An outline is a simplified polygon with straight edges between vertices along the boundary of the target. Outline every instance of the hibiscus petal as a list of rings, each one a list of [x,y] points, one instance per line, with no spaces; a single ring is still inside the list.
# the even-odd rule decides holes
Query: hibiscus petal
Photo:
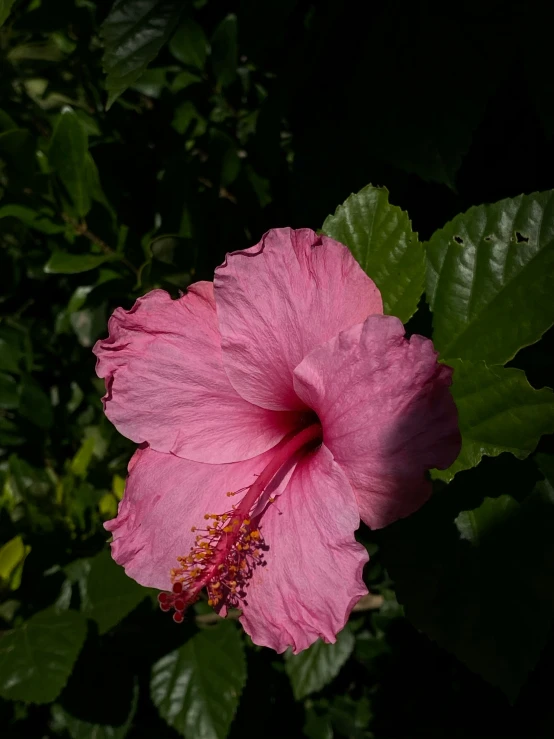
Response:
[[[291,645],[296,653],[308,647],[320,637],[327,642],[335,642],[337,633],[344,627],[353,606],[367,591],[362,579],[362,569],[368,558],[365,548],[356,542],[353,532],[360,526],[356,500],[348,480],[327,449],[323,447],[299,461],[284,491],[274,504],[269,506],[261,520],[260,530],[267,545],[266,566],[255,569],[249,583],[241,622],[255,643],[282,652]]]
[[[127,574],[141,584],[163,590],[171,589],[170,570],[177,566],[177,557],[188,554],[195,541],[196,534],[191,531],[192,526],[205,526],[205,514],[224,513],[240,500],[240,496],[229,498],[225,492],[239,490],[253,483],[259,473],[271,458],[271,451],[254,459],[228,464],[205,464],[180,458],[172,454],[159,453],[147,447],[136,451],[129,464],[129,474],[123,499],[119,506],[118,516],[104,525],[113,534],[112,555],[116,562],[124,567]]]
[[[96,343],[94,351],[97,356],[97,374],[105,379],[107,392],[103,400],[106,414],[122,434],[138,443],[148,442],[152,448],[202,462],[231,462],[254,457],[270,448],[295,426],[295,414],[272,412],[251,404],[238,395],[229,382],[221,361],[220,339],[215,309],[212,283],[202,282],[194,284],[183,297],[174,301],[164,290],[155,290],[138,299],[131,310],[116,309],[109,323],[109,337]]]
[[[228,254],[225,263],[216,269],[214,281],[219,324],[222,337],[223,361],[231,383],[244,398],[262,407],[277,410],[290,410],[303,408],[293,389],[292,372],[305,355],[344,329],[361,322],[369,315],[382,312],[382,301],[378,289],[363,271],[345,246],[325,236],[318,236],[309,229],[294,230],[286,228],[269,231],[257,246]]]
[[[434,468],[445,469],[456,459],[461,445],[455,405],[450,393],[452,369],[439,363],[431,341],[415,334],[407,341],[401,321],[391,316],[372,316],[362,324],[347,330],[312,352],[295,370],[295,387],[298,394],[318,415],[322,423],[324,442],[348,477],[356,493],[362,519],[373,528],[382,527],[413,512],[425,502],[431,493],[431,485],[424,475],[427,469]]]

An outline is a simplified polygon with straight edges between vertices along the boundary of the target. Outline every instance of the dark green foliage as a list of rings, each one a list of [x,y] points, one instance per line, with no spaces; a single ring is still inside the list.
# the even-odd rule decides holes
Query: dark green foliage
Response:
[[[552,735],[554,523],[554,351],[552,282],[554,267],[554,119],[548,10],[540,3],[391,3],[181,0],[0,0],[0,723],[3,737],[189,739],[257,736],[318,739],[421,737],[540,737]],[[361,602],[334,646],[318,642],[303,654],[281,656],[252,645],[234,618],[220,624],[201,600],[179,627],[157,609],[156,594],[136,584],[110,559],[103,522],[115,516],[133,446],[103,416],[91,347],[106,332],[109,313],[158,286],[175,296],[197,279],[210,279],[226,252],[252,246],[268,228],[287,225],[317,228],[345,243],[382,291],[386,311],[407,322],[408,331],[432,336],[440,356],[455,368],[453,391],[459,410],[464,450],[449,470],[433,473],[434,496],[417,514],[380,532],[358,532],[373,557],[364,574],[372,596]]]

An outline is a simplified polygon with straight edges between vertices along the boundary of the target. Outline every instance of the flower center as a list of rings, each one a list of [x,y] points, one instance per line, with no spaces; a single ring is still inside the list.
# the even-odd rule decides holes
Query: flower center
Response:
[[[283,438],[274,448],[272,458],[251,486],[226,494],[231,497],[247,490],[240,503],[223,513],[205,513],[205,528],[192,527],[192,531],[197,533],[194,545],[188,554],[178,558],[178,566],[171,571],[172,591],[159,593],[158,599],[162,610],[167,611],[174,609],[173,620],[178,623],[183,622],[183,614],[187,607],[196,601],[203,587],[207,588],[209,605],[219,609],[226,607],[236,607],[245,602],[247,584],[257,566],[265,566],[264,552],[268,550],[259,527],[261,512],[255,514],[256,505],[279,470],[300,450],[320,442],[323,436],[320,423],[314,423],[298,431],[292,432]],[[268,502],[274,502],[270,496]]]

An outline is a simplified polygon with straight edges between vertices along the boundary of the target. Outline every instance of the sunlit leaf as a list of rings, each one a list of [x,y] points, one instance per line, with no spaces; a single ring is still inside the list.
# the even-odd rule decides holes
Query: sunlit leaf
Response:
[[[460,430],[462,434],[462,449],[459,456],[449,469],[442,471],[434,470],[432,476],[449,481],[459,471],[470,468],[478,464],[483,455],[496,456],[504,452],[510,452],[522,459],[533,452],[542,434],[554,433],[554,392],[548,388],[537,390],[530,386],[522,370],[495,366],[489,367],[484,362],[463,360],[449,360],[448,364],[454,368],[452,392],[458,410]]]
[[[16,590],[20,585],[23,566],[25,559],[32,548],[25,544],[20,536],[16,536],[9,541],[0,548],[0,586],[8,584],[11,590]]]
[[[387,190],[369,185],[350,197],[338,207],[334,215],[328,216],[323,225],[323,232],[349,247],[354,256],[364,270],[374,281],[382,294],[385,313],[396,315],[405,323],[415,311],[423,290],[425,274],[425,253],[416,235],[412,230],[408,215],[398,207],[390,204]]]
[[[444,358],[482,359],[492,363],[502,364],[513,357],[519,349],[538,340],[554,321],[554,302],[552,298],[552,275],[554,271],[554,190],[503,200],[493,205],[477,206],[456,217],[443,228],[435,232],[426,246],[428,260],[426,293],[433,311],[434,343]]]

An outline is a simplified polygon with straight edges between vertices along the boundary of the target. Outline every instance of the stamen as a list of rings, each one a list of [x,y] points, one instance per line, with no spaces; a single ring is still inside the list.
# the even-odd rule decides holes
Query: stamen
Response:
[[[252,518],[252,511],[269,484],[283,465],[305,446],[321,440],[321,426],[316,423],[298,432],[289,434],[274,449],[273,457],[251,486],[225,494],[229,497],[247,491],[241,501],[223,514],[205,513],[206,528],[193,526],[191,532],[197,532],[195,542],[188,555],[178,557],[178,566],[171,570],[172,592],[161,592],[158,597],[160,608],[164,611],[174,610],[173,619],[177,624],[182,622],[185,609],[197,600],[202,589],[207,588],[208,604],[218,610],[224,607],[238,608],[241,604],[246,605],[246,587],[256,568],[268,565],[263,555],[269,548],[265,543],[258,524],[261,514]],[[276,498],[270,497],[267,502],[272,503]]]

